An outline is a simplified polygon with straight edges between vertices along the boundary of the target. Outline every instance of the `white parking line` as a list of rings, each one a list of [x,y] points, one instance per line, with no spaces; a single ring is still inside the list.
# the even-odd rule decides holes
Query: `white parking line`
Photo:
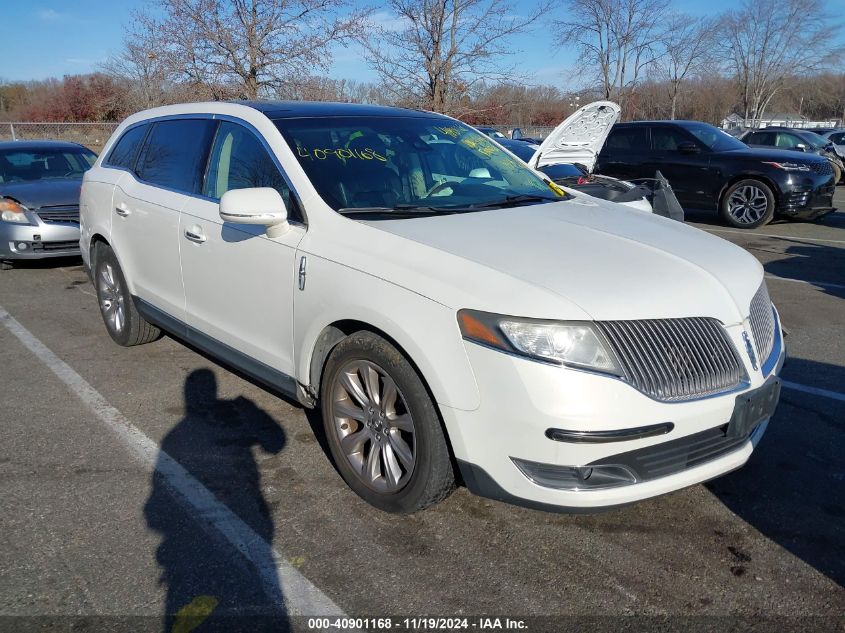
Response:
[[[825,389],[805,385],[784,380],[781,385],[786,388],[807,393],[832,399],[845,402],[845,394]]]
[[[274,601],[290,615],[346,617],[344,613],[334,602],[293,567],[286,559],[179,464],[126,418],[83,378],[0,306],[0,322],[57,376],[122,442],[150,472],[157,471],[178,499],[186,504],[200,522],[211,526],[221,535],[255,567],[265,594]]]
[[[782,235],[763,233],[756,233],[746,230],[740,230],[722,229],[698,227],[706,231],[711,232],[735,234],[743,235],[747,237],[757,236],[790,240],[839,244],[845,244],[845,240],[834,240],[817,238]]]
[[[809,285],[832,288],[839,289],[845,289],[845,285],[833,283],[825,282],[811,281],[779,276],[768,273],[764,276],[768,279],[805,284]]]

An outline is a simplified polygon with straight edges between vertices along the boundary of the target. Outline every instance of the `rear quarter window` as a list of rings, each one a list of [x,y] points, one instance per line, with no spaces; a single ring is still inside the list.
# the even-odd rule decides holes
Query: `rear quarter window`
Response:
[[[199,193],[201,186],[202,174],[216,122],[209,119],[178,119],[155,122],[139,161],[137,172],[141,179],[151,184],[187,193]]]
[[[131,170],[134,168],[139,149],[145,137],[148,130],[149,125],[139,125],[128,130],[121,136],[110,153],[105,162],[106,166],[117,167]]]

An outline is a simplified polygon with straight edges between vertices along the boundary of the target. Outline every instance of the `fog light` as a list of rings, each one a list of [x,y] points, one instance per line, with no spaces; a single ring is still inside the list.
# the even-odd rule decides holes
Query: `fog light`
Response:
[[[618,487],[636,483],[637,479],[635,474],[627,467],[622,465],[567,466],[540,463],[511,457],[511,459],[524,476],[538,485],[550,488],[574,491]]]
[[[20,251],[27,250],[29,245],[25,242],[20,242],[16,244],[17,249]]]

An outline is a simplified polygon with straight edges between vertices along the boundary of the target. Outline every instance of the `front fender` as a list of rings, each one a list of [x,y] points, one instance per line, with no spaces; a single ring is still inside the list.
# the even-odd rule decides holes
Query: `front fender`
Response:
[[[307,259],[307,279],[304,291],[296,291],[294,303],[294,334],[297,380],[317,392],[319,385],[312,385],[311,363],[315,348],[325,328],[346,321],[358,321],[384,333],[399,345],[419,371],[439,404],[462,410],[474,410],[480,406],[479,391],[461,337],[454,310],[427,298],[382,279],[314,255],[304,254]]]

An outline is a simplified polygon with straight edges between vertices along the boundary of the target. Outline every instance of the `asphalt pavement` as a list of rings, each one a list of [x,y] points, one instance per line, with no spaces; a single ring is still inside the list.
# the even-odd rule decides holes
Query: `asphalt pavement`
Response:
[[[686,629],[728,630],[716,617],[780,618],[771,630],[841,630],[845,613],[845,301],[845,213],[838,212],[816,223],[777,223],[752,231],[733,232],[707,213],[688,213],[689,222],[749,249],[765,265],[770,293],[789,334],[782,401],[767,433],[746,467],[719,479],[618,510],[589,515],[551,514],[478,498],[461,488],[441,505],[409,517],[389,516],[366,505],[344,485],[314,432],[318,417],[245,379],[171,337],[127,350],[114,345],[103,328],[92,288],[77,259],[28,264],[0,273],[0,526],[0,630],[53,629],[184,631],[316,629],[294,614],[317,615],[323,608],[356,617],[468,616],[478,629],[480,615],[529,619],[527,630],[618,629],[618,616],[649,616],[648,625],[686,616]],[[279,570],[279,584],[268,581],[268,569]],[[836,201],[845,209],[842,187]]]

